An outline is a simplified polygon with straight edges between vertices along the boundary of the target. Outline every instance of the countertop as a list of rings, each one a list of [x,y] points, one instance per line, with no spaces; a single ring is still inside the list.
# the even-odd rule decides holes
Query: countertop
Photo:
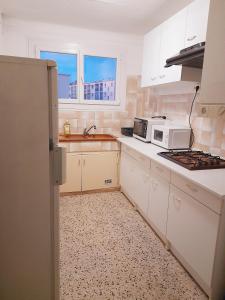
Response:
[[[166,151],[162,148],[154,145],[150,143],[145,143],[136,139],[132,137],[121,137],[117,139],[121,143],[130,147],[149,158],[163,165],[168,168],[172,171],[180,175],[197,184],[206,190],[213,193],[218,197],[225,199],[225,169],[196,170],[190,171],[181,166],[166,159],[156,154],[159,152]]]

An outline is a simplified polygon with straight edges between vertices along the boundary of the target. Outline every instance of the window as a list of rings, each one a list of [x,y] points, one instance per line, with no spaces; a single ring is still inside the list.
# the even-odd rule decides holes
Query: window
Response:
[[[95,88],[95,94],[92,94],[90,98],[89,95],[84,88],[84,100],[99,100],[101,101],[106,100],[112,102],[116,100],[116,84],[117,62],[117,58],[105,57],[96,56],[88,55],[84,55],[84,86],[90,86]],[[112,88],[111,93],[109,92],[109,88],[110,84]]]
[[[59,99],[77,99],[78,97],[77,71],[77,55],[75,54],[65,53],[46,51],[40,51],[40,58],[43,59],[53,60],[56,62],[58,70],[58,95]]]
[[[58,78],[58,95],[60,108],[67,109],[67,108],[95,110],[97,105],[101,105],[100,109],[107,110],[119,110],[124,108],[125,104],[126,85],[124,68],[121,65],[120,54],[118,54],[117,50],[110,47],[107,49],[99,49],[89,51],[88,49],[79,50],[78,45],[72,45],[62,44],[58,45],[53,43],[42,43],[38,45],[34,44],[36,56],[42,59],[54,60],[57,64]]]

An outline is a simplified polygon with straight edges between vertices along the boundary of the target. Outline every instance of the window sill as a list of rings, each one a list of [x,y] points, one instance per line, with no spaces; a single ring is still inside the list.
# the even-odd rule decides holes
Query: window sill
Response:
[[[124,111],[125,109],[125,103],[115,104],[103,104],[97,103],[99,104],[80,103],[64,103],[60,102],[58,107],[60,111],[61,110],[65,110],[82,111]]]

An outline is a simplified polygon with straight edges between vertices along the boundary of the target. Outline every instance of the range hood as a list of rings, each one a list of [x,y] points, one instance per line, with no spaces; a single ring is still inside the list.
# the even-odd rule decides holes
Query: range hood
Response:
[[[188,67],[197,68],[201,69],[203,67],[203,63],[205,48],[205,42],[203,42],[181,50],[178,55],[172,57],[167,59],[165,67],[169,67],[175,65],[180,65]]]

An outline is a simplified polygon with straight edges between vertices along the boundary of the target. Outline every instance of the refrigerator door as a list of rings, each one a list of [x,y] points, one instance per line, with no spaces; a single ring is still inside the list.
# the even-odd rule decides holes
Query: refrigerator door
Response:
[[[54,182],[54,170],[53,151],[58,141],[57,122],[57,72],[54,63],[40,60],[0,56],[0,135],[2,140],[0,150],[0,239],[0,300],[55,300],[59,299],[58,270],[58,255],[59,251],[58,242],[58,187]]]

